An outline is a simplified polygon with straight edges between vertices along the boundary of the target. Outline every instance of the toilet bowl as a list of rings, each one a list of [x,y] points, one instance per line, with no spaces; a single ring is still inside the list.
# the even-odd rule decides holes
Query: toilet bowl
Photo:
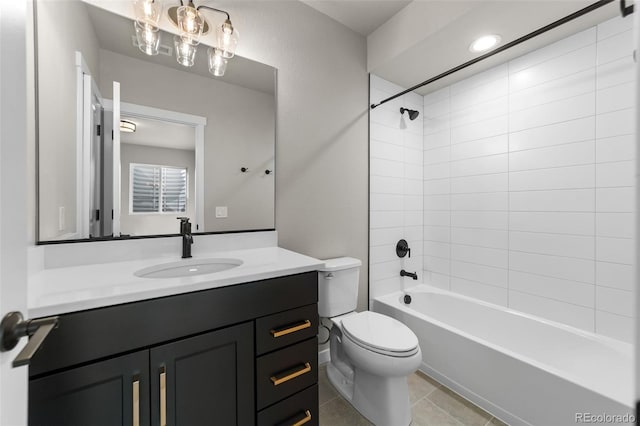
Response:
[[[408,426],[411,422],[411,414],[407,381],[407,376],[418,368],[422,360],[421,352],[416,335],[405,325],[393,318],[370,311],[356,312],[359,260],[350,258],[325,260],[325,267],[319,271],[319,311],[321,316],[331,319],[332,327],[330,333],[330,344],[331,360],[327,367],[327,373],[329,380],[342,396],[348,401],[365,417],[377,426]]]

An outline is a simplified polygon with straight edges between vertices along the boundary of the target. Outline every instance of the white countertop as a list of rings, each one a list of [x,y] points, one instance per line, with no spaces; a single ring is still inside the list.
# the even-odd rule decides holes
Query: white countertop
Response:
[[[192,260],[211,258],[233,258],[242,260],[243,264],[225,271],[195,276],[175,278],[141,278],[134,275],[137,270],[164,263],[171,263],[180,260],[177,256],[167,256],[149,259],[44,269],[33,274],[29,277],[28,304],[28,317],[34,318],[78,311],[214,288],[317,270],[324,265],[323,261],[277,247],[260,248],[229,251],[220,251],[194,254]]]

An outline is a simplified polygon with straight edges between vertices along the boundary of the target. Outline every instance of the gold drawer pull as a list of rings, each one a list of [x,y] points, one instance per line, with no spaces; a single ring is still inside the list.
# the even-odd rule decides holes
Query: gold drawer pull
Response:
[[[271,380],[275,386],[282,384],[304,374],[311,372],[311,366],[308,362],[304,364],[303,368],[294,371],[290,373],[288,372],[282,373],[286,375],[281,377],[275,376],[271,376]]]
[[[311,412],[308,410],[306,410],[304,414],[306,415],[301,419],[302,420],[297,421],[290,426],[300,426],[305,424],[311,421],[312,417]]]
[[[305,329],[310,328],[311,326],[311,321],[305,320],[300,324],[289,327],[282,329],[275,330],[275,329],[270,330],[273,337],[276,338]]]
[[[132,422],[133,426],[139,426],[140,424],[140,380],[136,375],[132,384],[133,402],[132,400],[133,406],[133,417]]]
[[[166,374],[166,369],[164,366],[160,368],[160,426],[167,426],[167,397]]]

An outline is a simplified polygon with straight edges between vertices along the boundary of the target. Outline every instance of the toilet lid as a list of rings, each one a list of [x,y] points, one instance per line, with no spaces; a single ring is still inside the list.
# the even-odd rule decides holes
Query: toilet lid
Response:
[[[418,346],[418,338],[406,325],[395,319],[375,312],[365,311],[354,315],[348,316],[342,320],[342,326],[347,335],[357,343],[363,346],[370,348],[375,351],[398,353],[413,352]]]

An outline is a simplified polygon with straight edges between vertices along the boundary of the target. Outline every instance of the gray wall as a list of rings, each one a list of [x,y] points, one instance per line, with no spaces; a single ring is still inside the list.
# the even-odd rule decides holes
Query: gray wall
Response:
[[[242,37],[238,47],[238,54],[278,68],[277,142],[276,157],[276,225],[279,235],[280,246],[319,258],[349,255],[361,259],[363,264],[360,282],[359,309],[367,308],[368,254],[368,81],[366,66],[366,39],[299,1],[270,1],[265,2],[222,2],[218,6],[229,11]]]
[[[64,7],[60,7],[59,2],[49,1],[37,1],[38,19],[38,66],[40,71],[38,80],[39,102],[39,138],[40,168],[39,185],[40,219],[39,236],[41,240],[50,240],[76,231],[76,79],[75,51],[81,51],[94,77],[98,67],[98,43],[92,28],[84,5],[78,2],[67,1]],[[58,217],[59,206],[65,208],[65,229],[59,232]]]
[[[195,218],[195,177],[194,173],[195,167],[195,152],[191,150],[184,150],[129,144],[122,143],[121,148],[121,229],[122,234],[139,235],[148,235],[168,233],[178,233],[179,225],[176,217],[184,214],[130,214],[130,163],[137,163],[169,166],[186,167],[188,174],[188,195],[187,210],[184,216]]]
[[[265,169],[273,169],[274,153],[274,95],[218,81],[214,79],[154,64],[101,49],[100,54],[100,69],[101,93],[108,98],[112,97],[112,81],[121,82],[121,98],[123,102],[128,102],[207,117],[204,146],[205,164],[204,170],[205,204],[204,231],[213,231],[256,229],[274,228],[274,177],[263,173]],[[215,206],[227,206],[229,217],[222,219],[215,219]],[[240,167],[249,167],[250,173],[240,173]]]

